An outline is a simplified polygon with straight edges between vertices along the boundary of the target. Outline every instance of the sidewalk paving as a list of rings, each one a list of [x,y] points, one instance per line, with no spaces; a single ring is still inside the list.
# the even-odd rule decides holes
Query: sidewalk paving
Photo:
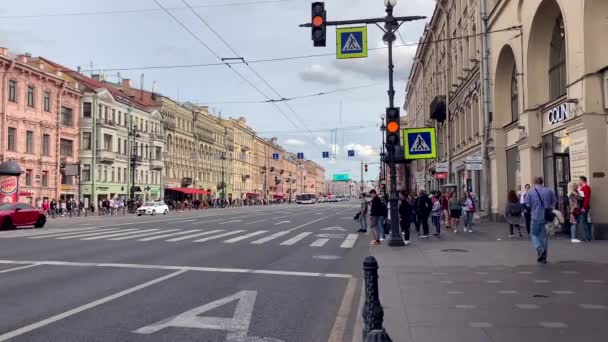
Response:
[[[546,341],[555,342],[580,340],[587,342],[608,341],[608,241],[595,241],[589,244],[572,244],[569,239],[559,237],[549,240],[548,265],[537,264],[535,253],[528,239],[509,240],[507,224],[493,223],[478,224],[475,233],[443,232],[441,238],[413,239],[412,245],[404,247],[370,246],[370,253],[378,259],[380,278],[380,300],[384,308],[384,327],[394,341],[419,342],[465,341],[470,342],[539,342]]]

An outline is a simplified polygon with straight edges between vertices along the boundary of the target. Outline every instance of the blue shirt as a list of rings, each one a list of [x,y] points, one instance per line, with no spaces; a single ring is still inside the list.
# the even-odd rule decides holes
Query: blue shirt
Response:
[[[537,185],[525,195],[525,204],[530,208],[531,212],[531,219],[538,221],[545,221],[544,214],[544,208],[553,208],[557,202],[555,194],[552,190],[546,187]]]

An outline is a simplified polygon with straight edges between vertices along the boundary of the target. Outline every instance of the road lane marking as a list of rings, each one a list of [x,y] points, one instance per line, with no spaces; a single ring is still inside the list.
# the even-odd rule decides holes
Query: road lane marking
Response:
[[[138,241],[150,241],[172,236],[177,235],[187,234],[189,233],[198,232],[201,230],[197,229],[191,229],[193,230],[181,231],[177,232],[168,234],[158,235],[137,240]],[[166,232],[168,231],[164,231],[163,233]]]
[[[284,218],[289,216],[291,215],[281,215],[283,216],[279,216],[272,218],[276,220],[277,219],[279,219]]]
[[[79,231],[63,232],[56,232],[48,233],[50,232],[28,236],[29,239],[38,239],[51,237],[62,236],[77,234],[81,234],[86,232],[99,231],[103,232],[104,231],[109,231],[121,229],[122,228],[106,228],[102,229],[92,228],[86,228],[88,229],[77,230]]]
[[[312,232],[304,232],[299,234],[294,237],[287,240],[281,243],[280,245],[292,245],[298,242],[308,236],[312,234]]]
[[[340,246],[340,248],[352,248],[355,244],[358,238],[358,234],[348,234],[344,241],[343,242]]]
[[[200,233],[184,236],[179,237],[166,240],[165,241],[169,242],[173,242],[180,241],[201,236],[212,234],[223,231],[225,230],[221,229],[219,230],[215,230],[207,231]],[[143,239],[139,241],[148,241],[145,239]]]
[[[309,245],[312,247],[321,247],[325,245],[329,240],[330,239],[322,238],[323,239],[318,239]]]
[[[135,269],[177,270],[204,272],[229,273],[241,273],[275,275],[311,277],[334,278],[349,279],[353,277],[349,274],[305,272],[276,270],[254,269],[224,268],[189,266],[174,266],[164,265],[142,264],[105,263],[77,262],[55,261],[37,261],[15,260],[0,260],[0,264],[35,264],[57,266],[92,267],[120,268]]]
[[[185,273],[188,270],[182,269],[164,276],[130,288],[75,308],[26,326],[20,328],[6,333],[0,336],[0,341],[6,341],[10,339],[21,335],[48,325],[50,324],[77,314],[84,311],[91,309],[124,296],[148,287]]]
[[[258,231],[248,234],[234,238],[224,241],[222,242],[227,243],[234,243],[239,241],[244,240],[251,237],[263,234],[268,232],[269,231],[261,230],[263,231]]]
[[[160,232],[156,231],[152,232],[142,233],[144,231],[141,231],[137,234],[133,235],[129,235],[115,238],[108,239],[111,241],[117,241],[142,237],[145,236],[153,235],[163,232],[161,233],[165,233],[177,231],[181,230],[179,229],[170,229],[168,230],[164,230]]]
[[[295,227],[288,230],[290,232],[298,229],[304,227],[322,220],[327,218],[330,216],[325,216],[327,217],[324,217],[317,219],[314,220],[303,224]]]
[[[231,220],[229,221],[218,223],[220,225],[228,224],[231,223],[242,222],[242,220]]]
[[[341,227],[327,227],[329,228],[324,228],[320,230],[322,231],[345,231],[347,230]]]
[[[355,298],[356,287],[357,283],[357,278],[354,277],[349,279],[346,287],[345,292],[343,297],[332,328],[329,337],[328,342],[342,342],[344,338],[344,334],[347,328],[348,324],[349,318]]]
[[[291,232],[289,231],[282,231],[277,233],[276,233],[260,239],[258,240],[252,241],[251,244],[262,244],[277,238],[288,234]]]
[[[223,218],[219,218],[221,219],[208,220],[197,222],[190,223],[193,225],[198,224],[203,224],[211,222],[215,222],[224,220]]]
[[[262,219],[262,220],[253,221],[253,222],[246,223],[246,225],[248,225],[260,222],[266,221],[266,219]]]
[[[236,231],[232,231],[204,238],[192,241],[193,242],[204,242],[208,241],[222,238],[228,236],[237,234],[246,231],[244,230],[234,230]]]
[[[95,236],[81,239],[82,240],[97,240],[102,239],[119,236],[130,235],[135,234],[133,233],[153,232],[157,232],[160,230],[158,229],[148,229],[144,230],[138,230],[134,232],[121,232],[109,234]]]
[[[195,219],[188,219],[184,220],[179,220],[173,222],[175,223],[188,222],[192,222],[197,220]]]
[[[110,231],[100,232],[98,231],[96,232],[84,234],[74,235],[59,237],[55,238],[57,239],[69,239],[85,237],[94,236],[96,235],[108,233]],[[125,229],[120,228],[113,231],[132,232],[140,230],[138,228],[134,228],[126,229]]]
[[[276,225],[280,225],[285,223],[289,223],[292,221],[281,221],[274,224],[276,227]]]
[[[30,264],[32,265],[28,265],[17,267],[4,270],[0,270],[0,273],[6,273],[23,269],[31,268],[32,267],[39,266],[39,264]]]

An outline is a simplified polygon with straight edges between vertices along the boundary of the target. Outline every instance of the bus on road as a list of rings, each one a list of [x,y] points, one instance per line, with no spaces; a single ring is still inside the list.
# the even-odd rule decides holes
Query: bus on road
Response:
[[[302,193],[304,194],[296,195],[296,202],[299,204],[314,204],[318,201],[317,200],[316,194],[312,193]]]

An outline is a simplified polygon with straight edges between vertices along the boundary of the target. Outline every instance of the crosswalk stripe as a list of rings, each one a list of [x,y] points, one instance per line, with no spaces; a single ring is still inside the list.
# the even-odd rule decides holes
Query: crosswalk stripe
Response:
[[[107,228],[103,229],[91,228],[87,228],[89,229],[77,230],[79,231],[63,232],[57,232],[49,233],[37,234],[29,237],[27,238],[34,239],[38,239],[52,237],[70,235],[76,234],[80,234],[93,231],[101,231],[116,230],[121,228]]]
[[[211,230],[213,231],[208,231],[196,234],[189,235],[171,239],[166,240],[164,241],[172,242],[184,240],[200,236],[212,234],[218,232],[225,231],[223,230]]]
[[[119,236],[127,235],[131,235],[134,233],[141,233],[154,231],[158,231],[160,229],[148,229],[144,230],[140,230],[133,232],[121,232],[103,235],[94,236],[81,239],[82,240],[95,240],[102,239]]]
[[[168,234],[158,235],[137,240],[138,241],[150,241],[164,238],[176,235],[188,234],[189,233],[198,232],[201,230],[199,229],[192,229],[194,230],[181,231]],[[163,232],[167,232],[169,231],[165,231]]]
[[[260,222],[266,221],[266,219],[262,219],[262,220],[253,221],[253,222],[246,223],[246,225],[248,225]]]
[[[261,230],[263,231],[258,231],[248,234],[244,235],[234,238],[224,241],[224,243],[234,243],[239,241],[244,240],[248,238],[266,233],[268,231]]]
[[[344,241],[343,242],[340,246],[342,248],[352,248],[355,244],[358,238],[358,234],[348,234]]]
[[[103,232],[98,231],[96,232],[84,234],[74,235],[58,237],[55,239],[68,239],[84,237],[92,236],[96,235],[103,234],[110,232],[111,231],[107,231]],[[118,228],[116,229],[111,230],[114,231],[130,231],[139,230],[137,229],[126,229]]]
[[[319,239],[310,244],[311,247],[321,247],[330,240],[326,238],[321,238],[323,239]]]
[[[251,242],[253,244],[262,244],[272,240],[290,233],[290,231],[282,231],[277,233],[276,233],[255,241]]]
[[[292,245],[298,242],[304,238],[312,234],[312,232],[303,232],[294,237],[283,242],[279,245]]]
[[[204,242],[208,241],[222,238],[228,236],[237,234],[246,231],[244,230],[235,230],[237,231],[232,231],[221,234],[208,237],[201,239],[195,240],[192,242]]]
[[[142,231],[138,232],[135,232],[138,234],[133,235],[129,235],[110,239],[108,240],[115,241],[124,240],[128,239],[137,238],[145,236],[157,234],[162,232],[155,231],[153,232],[142,233]],[[170,229],[168,230],[163,230],[162,233],[177,231],[181,229]]]

